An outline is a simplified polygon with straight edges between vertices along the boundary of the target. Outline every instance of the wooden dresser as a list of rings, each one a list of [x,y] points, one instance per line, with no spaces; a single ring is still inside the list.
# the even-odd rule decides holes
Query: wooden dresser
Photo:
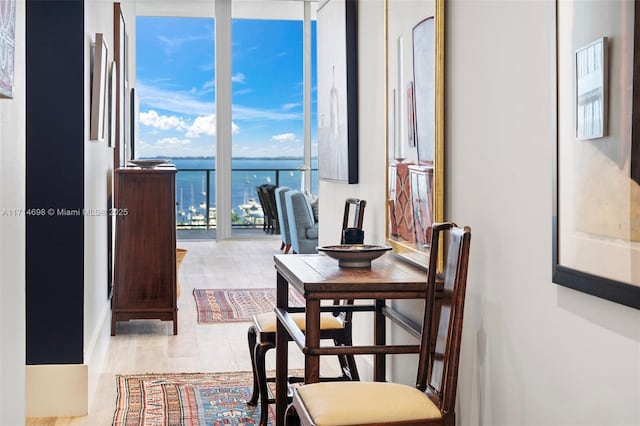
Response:
[[[116,334],[116,322],[134,319],[157,319],[165,321],[173,321],[173,335],[177,334],[176,253],[175,183],[176,169],[172,167],[158,167],[153,169],[123,168],[116,170],[116,200],[114,212],[116,217],[114,285],[112,304],[111,336]]]

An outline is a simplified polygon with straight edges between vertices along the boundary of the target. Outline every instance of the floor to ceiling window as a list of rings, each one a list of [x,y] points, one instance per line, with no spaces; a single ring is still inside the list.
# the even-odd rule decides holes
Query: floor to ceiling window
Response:
[[[217,116],[224,117],[224,113],[216,114],[216,97],[223,92],[216,91],[216,21],[212,18],[194,18],[155,16],[138,16],[136,20],[136,93],[138,102],[136,152],[136,158],[161,158],[170,160],[179,169],[176,180],[176,213],[178,229],[214,230],[230,218],[232,231],[250,228],[262,229],[263,213],[256,205],[258,201],[256,186],[265,182],[318,192],[315,114],[315,72],[305,79],[303,64],[305,57],[303,40],[307,31],[309,51],[306,57],[315,71],[315,21],[303,25],[303,9],[300,2],[293,2],[296,7],[295,20],[289,11],[284,19],[255,19],[245,16],[231,19],[232,39],[231,48],[222,44],[220,57],[231,57],[231,97],[219,96],[231,109],[231,139],[222,138],[222,144],[231,143],[226,159],[221,158],[217,135]],[[231,180],[226,184],[225,171],[231,168]],[[306,126],[303,104],[309,111]],[[214,231],[197,236],[215,237]],[[216,177],[221,179],[218,185],[216,194]],[[221,201],[230,198],[231,203]],[[305,84],[308,91],[305,99]]]
[[[214,20],[209,18],[150,17],[140,16],[136,18],[136,82],[139,107],[137,152],[140,158],[162,158],[171,160],[179,170],[176,180],[177,224],[179,228],[204,228],[209,220],[211,226],[215,226],[214,159],[216,139],[215,134],[214,33]]]
[[[256,208],[258,201],[256,186],[263,184],[271,184],[304,190],[303,173],[312,173],[311,191],[317,193],[317,163],[314,155],[310,165],[304,163],[303,62],[304,57],[303,40],[303,20],[233,19],[232,24],[232,124],[232,204],[237,224],[251,227],[264,221],[262,209]],[[315,38],[315,24],[311,27],[312,45]],[[311,84],[315,87],[314,72]],[[312,109],[316,106],[312,96]],[[304,172],[307,165],[312,169]],[[311,138],[315,141],[315,131]],[[315,122],[310,126],[315,129]]]

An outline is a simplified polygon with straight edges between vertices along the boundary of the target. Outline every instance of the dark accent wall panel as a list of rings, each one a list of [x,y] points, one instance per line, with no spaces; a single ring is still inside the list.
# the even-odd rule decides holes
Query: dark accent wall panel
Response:
[[[81,213],[84,203],[84,0],[64,1],[26,0],[26,204],[27,208],[26,225],[26,364],[74,364],[83,362],[84,244],[84,225]]]

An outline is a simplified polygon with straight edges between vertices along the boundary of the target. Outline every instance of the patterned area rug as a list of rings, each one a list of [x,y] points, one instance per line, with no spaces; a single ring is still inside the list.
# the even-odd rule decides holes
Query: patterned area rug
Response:
[[[272,311],[276,305],[276,290],[272,288],[264,288],[262,289],[194,289],[193,294],[196,302],[197,318],[198,323],[204,324],[226,322],[250,322],[253,315]],[[304,297],[294,291],[289,291],[289,306],[304,306]]]
[[[251,372],[233,372],[231,373],[198,373],[117,375],[117,398],[113,426],[167,426],[182,425],[186,426],[207,425],[247,425],[258,424],[260,417],[260,406],[247,406],[245,402],[251,395],[252,385]],[[270,422],[273,423],[274,408],[271,404],[269,414]]]

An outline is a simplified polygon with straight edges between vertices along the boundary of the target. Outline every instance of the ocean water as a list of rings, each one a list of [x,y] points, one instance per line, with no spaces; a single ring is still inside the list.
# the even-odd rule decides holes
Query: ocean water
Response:
[[[303,164],[303,159],[279,158],[233,158],[232,163],[232,207],[235,214],[242,217],[244,212],[239,206],[252,200],[259,201],[256,190],[257,186],[266,183],[276,184],[296,189],[301,189],[302,172],[296,169]],[[197,213],[205,215],[207,204],[210,209],[215,207],[215,185],[216,173],[212,170],[215,166],[214,158],[174,158],[169,161],[177,166],[176,187],[177,212],[178,223],[188,224]],[[313,169],[311,177],[311,191],[317,194],[318,188],[317,159],[313,159],[311,165]],[[207,169],[209,169],[208,179],[209,183],[207,203]]]

